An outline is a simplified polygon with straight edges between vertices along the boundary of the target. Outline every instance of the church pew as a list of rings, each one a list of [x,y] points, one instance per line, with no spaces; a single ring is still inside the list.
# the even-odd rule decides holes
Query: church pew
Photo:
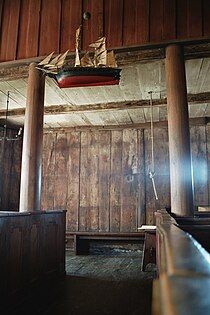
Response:
[[[65,211],[41,211],[37,212],[0,212],[0,289],[1,307],[8,308],[24,297],[24,293],[38,284],[42,284],[51,279],[58,279],[65,275]]]
[[[188,314],[195,315],[199,315],[210,314],[210,255],[193,236],[184,230],[190,228],[189,220],[181,218],[174,218],[164,210],[156,212],[157,236],[157,246],[156,244],[157,256],[158,278],[154,283],[153,292],[153,315],[184,315]],[[197,225],[200,230],[205,230],[205,225]],[[187,223],[180,225],[181,221]],[[191,228],[195,230],[195,226]],[[193,219],[195,223],[197,221]]]

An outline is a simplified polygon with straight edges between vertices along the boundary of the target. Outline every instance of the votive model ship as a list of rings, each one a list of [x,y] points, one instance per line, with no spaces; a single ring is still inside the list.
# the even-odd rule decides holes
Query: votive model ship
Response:
[[[115,57],[113,51],[107,52],[106,45],[106,38],[102,37],[95,42],[89,45],[89,49],[82,58],[80,58],[79,49],[80,41],[80,37],[81,27],[79,27],[76,32],[76,52],[75,63],[74,67],[66,65],[66,58],[69,51],[68,49],[64,54],[60,54],[53,58],[54,51],[42,61],[38,64],[37,68],[41,70],[48,76],[54,79],[60,88],[81,87],[90,86],[113,85],[118,85],[120,80],[120,75],[121,69],[117,68]]]

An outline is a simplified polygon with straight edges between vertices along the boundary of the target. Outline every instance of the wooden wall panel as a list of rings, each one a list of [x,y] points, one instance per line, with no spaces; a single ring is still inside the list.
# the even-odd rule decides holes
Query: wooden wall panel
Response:
[[[195,205],[207,205],[208,203],[208,157],[206,141],[207,134],[206,133],[206,126],[195,126],[190,128],[191,136],[191,140],[192,162],[193,167],[194,189],[194,201]]]
[[[163,5],[163,22],[162,39],[164,40],[168,40],[175,39],[176,37],[176,0],[164,0]]]
[[[60,52],[65,52],[68,48],[71,52],[75,50],[75,36],[76,30],[80,25],[82,22],[82,0],[63,0],[62,2],[62,6],[61,25]]]
[[[197,38],[202,37],[202,1],[200,0],[188,0],[188,37],[191,38]]]
[[[177,0],[177,39],[186,39],[188,36],[188,0]]]
[[[90,12],[92,17],[88,20],[83,20],[83,48],[84,50],[88,49],[88,45],[104,35],[103,22],[103,0],[83,0],[83,12]]]
[[[123,45],[125,46],[141,44],[145,43],[149,41],[149,1],[145,0],[124,0],[124,9],[123,32]]]
[[[61,1],[59,0],[42,0],[41,15],[40,28],[39,49],[39,55],[42,56],[54,51],[59,52],[60,30],[61,5]]]
[[[209,0],[203,0],[203,13],[202,11],[203,15],[203,35],[207,37],[208,36],[210,36],[210,22],[209,24],[210,18],[210,4]]]
[[[16,58],[17,43],[18,35],[19,16],[20,10],[20,0],[6,0],[3,7],[2,19],[1,28],[0,54],[0,61],[13,60],[17,59]]]
[[[21,11],[19,25],[18,45],[17,52],[17,59],[29,58],[30,57],[37,56],[38,54],[39,27],[40,17],[39,13],[41,4],[41,0],[22,0],[21,3]]]
[[[107,47],[118,47],[122,45],[123,29],[123,1],[119,0],[114,0],[116,1],[110,0],[105,0],[105,10],[104,15],[105,23],[104,27],[107,40]]]
[[[68,173],[67,196],[67,200],[66,209],[68,209],[67,216],[67,224],[68,228],[72,231],[77,231],[79,227],[79,215],[80,193],[80,158],[81,154],[80,149],[80,145],[81,141],[80,136],[80,132],[72,132],[67,134],[68,158],[67,175]]]
[[[54,175],[55,173],[54,182],[54,209],[63,210],[67,209],[66,208],[67,193],[68,185],[68,177],[67,168],[69,157],[69,152],[67,144],[67,137],[66,133],[57,133],[56,141],[55,146],[55,156]]]
[[[0,179],[1,177],[0,186],[0,210],[10,210],[17,211],[19,207],[19,201],[20,179],[21,156],[22,154],[22,138],[18,141],[5,141],[7,142],[0,141]],[[7,130],[7,136],[13,138],[18,132],[14,130]],[[3,137],[3,132],[0,132],[0,137]]]
[[[106,210],[110,208],[110,193],[109,195],[110,187],[110,160],[111,148],[110,144],[111,136],[111,131],[101,131],[99,134],[99,147],[98,151],[99,157],[99,172],[98,174],[99,178],[98,182],[99,196],[99,231],[103,231],[106,232],[110,230],[110,212]]]
[[[163,0],[150,0],[150,42],[157,42],[162,41],[163,27]]]
[[[54,208],[54,186],[55,180],[54,176],[55,158],[55,149],[56,137],[56,133],[52,133],[54,134],[47,134],[49,135],[44,134],[43,141],[43,160],[44,162],[42,168],[42,196],[41,209],[49,210],[53,210]]]
[[[113,232],[118,232],[120,231],[121,219],[121,183],[122,175],[121,177],[122,167],[122,132],[117,130],[111,132],[111,166],[110,189],[110,230]]]
[[[127,129],[123,131],[123,140],[122,163],[122,179],[121,184],[122,182],[121,195],[122,193],[121,202],[121,232],[128,231],[136,231],[137,227],[137,206],[138,176],[139,172],[138,167],[138,162],[139,156],[138,158],[137,130],[131,129]]]
[[[68,49],[74,52],[75,44],[75,31],[81,23],[83,27],[81,49],[86,49],[91,42],[97,39],[102,35],[106,36],[108,47],[116,47],[137,45],[170,41],[176,39],[180,40],[197,39],[210,36],[209,17],[209,0],[115,0],[38,0],[34,1],[30,0],[9,0],[5,1],[0,1],[0,17],[2,7],[1,44],[0,61],[5,61],[23,58],[35,57],[36,55],[43,56],[53,51],[58,52],[63,52]],[[90,12],[91,16],[90,20],[85,20],[81,17],[85,11]]]

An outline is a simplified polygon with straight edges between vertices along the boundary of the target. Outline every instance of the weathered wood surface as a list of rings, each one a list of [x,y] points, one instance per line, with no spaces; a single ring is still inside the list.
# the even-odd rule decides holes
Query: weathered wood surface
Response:
[[[99,36],[106,35],[108,47],[113,47],[139,45],[146,43],[165,42],[178,39],[180,40],[205,38],[209,38],[210,32],[208,22],[208,1],[204,0],[202,6],[202,1],[197,0],[187,1],[177,1],[175,6],[175,1],[151,0],[150,3],[146,0],[114,0],[116,1],[108,0],[104,1],[100,0],[67,0],[63,1],[57,0],[39,0],[35,1],[27,0],[22,1],[18,0],[13,1],[2,0],[3,6],[0,7],[0,13],[2,9],[1,38],[1,49],[0,60],[3,61],[39,56],[49,53],[54,50],[57,52],[62,52],[69,48],[72,52],[74,48],[75,32],[79,25],[83,24],[83,29],[82,48],[85,49],[90,42],[96,40]],[[84,20],[81,15],[86,11],[90,12],[92,17],[88,20]],[[29,21],[27,26],[25,20]],[[30,19],[26,18],[30,14]]]
[[[171,210],[174,214],[182,216],[190,216],[193,212],[193,193],[192,180],[191,157],[190,143],[189,124],[189,116],[187,98],[186,76],[183,50],[181,46],[177,45],[171,45],[166,48],[166,76],[167,98],[168,127],[169,137],[170,168],[171,205]]]
[[[41,169],[42,165],[43,132],[44,103],[45,79],[38,69],[36,69],[36,64],[32,63],[29,68],[29,76],[27,92],[27,97],[26,112],[24,126],[24,131],[22,155],[21,181],[20,196],[20,204],[19,211],[36,211],[40,210],[41,196],[41,185],[42,173]]]
[[[0,212],[0,230],[1,240],[5,241],[0,243],[0,274],[1,282],[0,287],[2,312],[4,306],[9,309],[11,306],[11,301],[20,303],[20,294],[25,290],[38,283],[42,283],[54,277],[61,277],[65,275],[65,211],[53,211],[49,212],[41,212],[22,214],[23,213]]]
[[[0,141],[0,179],[1,177],[0,186],[0,210],[8,210],[17,211],[19,203],[20,179],[21,156],[22,154],[22,139],[19,140],[15,141]],[[17,130],[7,130],[7,134],[9,138],[14,138],[17,133]],[[4,132],[0,131],[0,137],[3,137],[3,133]]]
[[[132,129],[122,130],[66,131],[67,142],[64,141],[60,149],[65,157],[67,165],[67,175],[63,175],[68,188],[66,197],[67,211],[67,228],[71,231],[108,231],[112,232],[135,231],[142,223],[153,224],[154,220],[154,211],[165,206],[170,206],[169,160],[167,128],[155,128],[155,150],[156,182],[159,200],[155,201],[152,186],[148,174],[150,165],[151,153],[150,133],[149,129],[141,130]],[[209,161],[207,165],[208,156],[204,142],[207,135],[207,126],[193,126],[191,130],[191,138],[194,174],[195,185],[196,205],[205,205],[209,199],[208,189],[208,179]],[[54,147],[58,148],[57,143],[58,133],[44,134],[43,182],[42,208],[51,207],[60,208],[59,202],[55,204],[55,195],[66,193],[66,189],[62,183],[55,185],[58,164],[46,158],[54,159]]]
[[[154,298],[157,293],[160,301],[162,301],[161,306],[158,310],[158,313],[155,313],[156,307],[156,298],[154,301],[153,315],[160,315],[164,314],[173,315],[178,315],[191,314],[196,315],[207,314],[210,312],[209,293],[208,289],[210,284],[210,268],[209,263],[210,255],[196,240],[200,241],[206,248],[209,252],[209,245],[206,240],[209,235],[210,225],[206,226],[201,224],[192,226],[193,224],[200,220],[195,218],[188,221],[188,218],[177,218],[176,221],[164,210],[156,212],[157,236],[157,264],[159,277],[154,288]],[[195,239],[185,231],[185,230],[197,238]],[[176,225],[180,223],[180,228]]]

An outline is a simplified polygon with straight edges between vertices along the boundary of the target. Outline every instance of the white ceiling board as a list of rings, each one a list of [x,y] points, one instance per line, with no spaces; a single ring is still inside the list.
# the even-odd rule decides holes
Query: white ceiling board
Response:
[[[138,123],[144,123],[146,122],[143,108],[136,108],[134,109],[129,109],[128,111],[133,123],[135,124]]]

